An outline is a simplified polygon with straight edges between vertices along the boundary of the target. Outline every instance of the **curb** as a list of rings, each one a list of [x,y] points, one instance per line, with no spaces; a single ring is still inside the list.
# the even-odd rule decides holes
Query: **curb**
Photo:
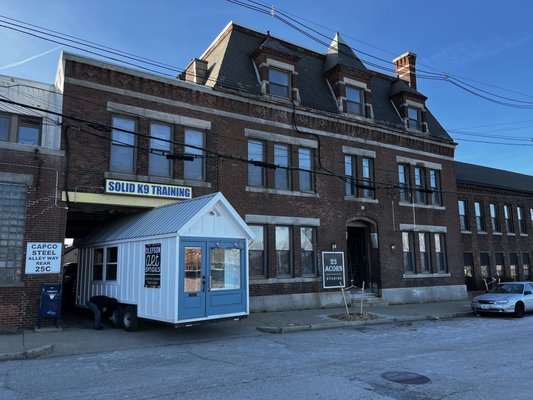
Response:
[[[408,317],[395,317],[381,316],[377,319],[365,321],[337,321],[309,324],[282,326],[262,326],[256,327],[257,330],[264,333],[279,334],[291,333],[309,331],[330,329],[366,325],[373,325],[386,324],[398,322],[411,322],[427,320],[433,320],[437,321],[443,319],[466,317],[475,315],[472,311],[468,312],[461,312],[449,314]]]
[[[18,352],[0,353],[0,361],[9,361],[16,360],[31,359],[43,356],[50,354],[53,350],[53,345],[44,345],[38,347]]]

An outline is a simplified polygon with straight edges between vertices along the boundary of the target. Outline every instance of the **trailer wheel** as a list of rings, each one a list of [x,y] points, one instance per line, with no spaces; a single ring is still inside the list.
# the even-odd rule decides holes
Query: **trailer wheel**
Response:
[[[122,313],[123,315],[123,308],[121,305],[117,305],[113,311],[111,316],[111,320],[113,328],[122,328],[123,326]]]
[[[122,320],[123,327],[126,331],[130,332],[134,332],[138,329],[139,321],[137,316],[136,307],[134,306],[126,306],[123,311],[121,320]]]

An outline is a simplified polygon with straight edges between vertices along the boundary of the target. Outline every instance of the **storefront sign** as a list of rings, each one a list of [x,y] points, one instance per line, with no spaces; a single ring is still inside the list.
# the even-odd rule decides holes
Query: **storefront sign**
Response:
[[[192,189],[189,187],[152,183],[106,179],[105,192],[111,194],[120,194],[149,197],[155,197],[179,199],[188,199],[192,198]]]
[[[148,288],[160,288],[161,280],[161,243],[156,243],[152,244],[145,244],[145,281],[144,286]]]
[[[322,252],[323,280],[323,288],[340,288],[345,286],[344,258],[344,252]]]
[[[56,274],[61,272],[62,243],[48,242],[28,242],[27,245],[26,253],[25,274]]]

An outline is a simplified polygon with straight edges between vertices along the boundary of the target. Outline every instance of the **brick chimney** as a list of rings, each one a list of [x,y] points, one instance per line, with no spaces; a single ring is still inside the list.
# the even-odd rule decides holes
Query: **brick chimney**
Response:
[[[409,86],[416,90],[417,89],[416,80],[416,54],[410,52],[406,52],[393,60],[394,65],[395,63],[397,77],[406,81],[409,83]]]

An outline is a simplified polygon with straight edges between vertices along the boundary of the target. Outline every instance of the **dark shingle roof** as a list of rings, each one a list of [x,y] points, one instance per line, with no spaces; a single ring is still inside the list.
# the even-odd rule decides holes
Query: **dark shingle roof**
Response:
[[[335,54],[335,47],[330,47],[327,53],[320,53],[306,49],[274,37],[233,24],[229,32],[202,58],[208,61],[209,73],[208,85],[225,87],[226,89],[243,91],[255,95],[261,95],[261,87],[252,59],[254,52],[262,45],[300,59],[296,65],[298,77],[301,105],[331,113],[339,113],[335,97],[323,73],[333,67],[333,61],[354,69],[367,71],[373,76],[371,80],[372,104],[376,121],[402,129],[404,124],[391,102],[390,97],[395,90],[400,87],[409,91],[409,86],[402,80],[399,84],[396,78],[383,75],[366,69],[350,48],[342,40],[334,40],[339,51]],[[430,135],[451,142],[453,140],[429,112],[428,121]],[[419,96],[425,97],[415,90],[411,89]]]
[[[504,189],[523,192],[533,193],[533,176],[514,172],[455,161],[456,180],[460,183],[465,183],[491,187],[500,189]]]

